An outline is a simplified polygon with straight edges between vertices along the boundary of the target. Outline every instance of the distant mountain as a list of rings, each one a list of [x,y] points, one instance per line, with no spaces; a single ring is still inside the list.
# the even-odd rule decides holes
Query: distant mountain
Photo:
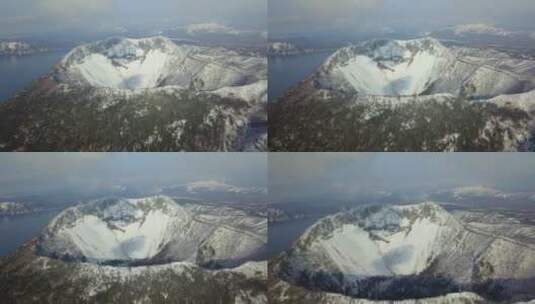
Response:
[[[267,242],[267,222],[265,218],[252,216],[231,208],[200,205],[185,201],[177,201],[164,196],[136,199],[107,199],[90,202],[67,209],[52,220],[39,237],[27,243],[12,255],[0,260],[0,294],[5,301],[29,302],[36,297],[48,303],[72,301],[85,303],[119,301],[123,302],[148,301],[152,303],[160,301],[186,301],[192,303],[268,303],[263,289],[267,276],[267,262],[248,262]]]
[[[204,191],[217,192],[226,192],[240,194],[248,194],[252,193],[261,194],[267,194],[267,189],[263,188],[247,187],[240,187],[232,185],[222,182],[214,180],[208,180],[204,181],[200,181],[189,183],[186,186],[187,191],[191,193],[195,193]]]
[[[530,97],[535,88],[535,59],[528,56],[520,57],[491,49],[446,46],[431,37],[412,40],[375,40],[340,49],[325,61],[321,67],[270,107],[270,146],[273,150],[310,151],[322,150],[335,151],[513,151],[531,149],[531,128],[533,101]]]
[[[490,25],[491,24],[478,23],[480,24],[465,24],[452,27],[451,29],[454,33],[458,35],[475,34],[483,34],[501,36],[506,36],[514,34],[515,32],[510,31]]]
[[[362,207],[323,218],[305,232],[290,250],[275,259],[271,267],[274,274],[282,281],[273,281],[269,292],[282,303],[292,299],[297,303],[306,303],[306,299],[321,299],[330,303],[350,303],[348,296],[362,300],[362,304],[383,300],[416,303],[414,299],[420,299],[418,303],[454,303],[454,299],[468,303],[508,303],[533,299],[535,295],[530,287],[535,281],[535,243],[525,239],[518,239],[487,228],[497,224],[486,220],[488,226],[474,225],[452,215],[433,202],[414,205],[396,206],[370,206]],[[306,289],[295,288],[291,293],[280,288],[278,284],[289,284]],[[535,227],[523,226],[516,229],[534,231]],[[345,296],[336,296],[328,293],[340,294]]]
[[[521,201],[527,203],[535,203],[535,192],[528,191],[526,192],[513,192],[505,191],[485,186],[466,186],[462,187],[458,187],[451,189],[446,189],[434,192],[430,194],[431,197],[439,199],[442,201],[455,202],[460,201],[467,202],[479,200],[482,201],[489,200],[509,202],[514,201]]]
[[[235,29],[231,27],[220,24],[213,22],[209,23],[190,24],[186,27],[188,34],[192,35],[205,34],[222,34],[235,35],[239,35],[242,31]]]
[[[282,56],[295,55],[299,54],[303,52],[303,50],[299,48],[295,45],[291,43],[287,42],[271,42],[268,47],[268,55],[273,56]]]
[[[34,212],[34,210],[27,205],[23,203],[17,202],[0,202],[0,216],[8,216],[23,215],[28,214]]]
[[[267,189],[262,187],[246,187],[233,185],[222,181],[214,180],[200,180],[191,183],[165,186],[157,189],[157,193],[177,197],[186,197],[220,203],[218,204],[238,205],[242,207],[247,206],[255,206],[259,211],[265,209],[264,207],[267,200]]]
[[[460,38],[470,38],[485,37],[492,38],[490,37],[505,38],[529,39],[533,32],[517,30],[511,30],[495,26],[495,25],[484,23],[474,23],[472,24],[462,24],[444,28],[431,33],[433,35],[448,35],[452,37],[456,36]]]
[[[0,41],[0,56],[21,56],[44,52],[48,51],[48,49],[43,47],[34,46],[24,42],[12,41]]]
[[[255,150],[262,147],[266,139],[265,131],[260,127],[266,118],[264,106],[267,99],[267,60],[259,55],[243,54],[226,49],[176,44],[163,36],[143,39],[116,38],[77,47],[58,63],[50,73],[40,79],[28,90],[0,106],[1,127],[0,138],[0,150],[48,150],[136,151],[140,150],[173,151],[202,151]]]

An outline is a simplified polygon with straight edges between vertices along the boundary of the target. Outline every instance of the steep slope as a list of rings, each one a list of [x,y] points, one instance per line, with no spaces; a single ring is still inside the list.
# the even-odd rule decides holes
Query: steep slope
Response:
[[[232,208],[205,205],[159,196],[139,199],[104,199],[72,207],[59,214],[43,231],[40,236],[28,242],[12,254],[0,260],[0,295],[3,301],[21,303],[95,303],[110,302],[143,303],[181,302],[194,303],[266,303],[267,262],[251,262],[255,255],[267,242],[267,220]]]
[[[0,260],[0,294],[5,303],[154,303],[182,302],[206,304],[216,303],[231,304],[236,303],[259,304],[267,304],[266,290],[267,262],[250,262],[235,268],[219,270],[210,270],[189,262],[178,262],[161,265],[130,267],[116,267],[85,263],[73,263],[36,255],[32,247],[34,243],[28,243],[12,255]]]
[[[516,58],[491,50],[479,50],[464,48],[447,48],[435,39],[425,38],[405,41],[397,40],[374,40],[358,46],[343,48],[331,56],[321,67],[316,78],[321,87],[341,90],[350,88],[356,93],[367,95],[428,95],[442,93],[456,95],[463,94],[471,98],[490,98],[499,95],[529,91],[535,88],[533,73],[535,66],[535,61]]]
[[[535,59],[529,56],[514,55],[494,50],[447,46],[434,39],[423,38],[412,40],[375,40],[341,49],[334,54],[316,71],[277,102],[270,105],[270,144],[272,150],[315,151],[322,146],[328,151],[514,151],[532,149],[531,139],[532,127],[532,100],[528,98],[535,87]],[[464,115],[469,112],[470,122]]]
[[[258,55],[213,47],[201,47],[183,44],[178,45],[163,36],[140,39],[115,38],[77,47],[58,63],[49,74],[38,80],[31,88],[0,107],[0,116],[3,122],[0,134],[0,150],[107,150],[118,151],[129,150],[200,151],[243,150],[263,136],[265,129],[260,128],[259,135],[250,138],[245,135],[258,124],[266,121],[264,105],[267,97],[267,60]]]
[[[37,251],[43,255],[69,261],[85,261],[106,264],[148,264],[184,261],[217,267],[236,265],[258,252],[267,242],[263,227],[267,225],[264,219],[247,215],[239,211],[227,208],[218,208],[219,217],[214,216],[214,209],[186,204],[178,204],[170,198],[162,196],[142,199],[107,199],[77,206],[64,211],[50,223],[41,235],[37,244]]]
[[[226,87],[238,87],[255,83],[266,78],[260,73],[264,64],[262,58],[248,57],[220,48],[206,48],[188,45],[177,45],[167,38],[161,37],[140,39],[111,39],[76,48],[67,55],[56,68],[54,72],[60,83],[77,86],[103,87],[132,90],[172,86],[186,88],[193,87],[200,91],[212,91]]]
[[[483,297],[496,301],[525,300],[535,297],[529,287],[535,281],[535,245],[492,233],[463,223],[440,207],[431,202],[417,205],[399,206],[374,206],[359,208],[324,218],[311,227],[301,236],[292,249],[277,259],[273,267],[275,274],[283,280],[308,289],[339,293],[355,297],[376,300],[393,300],[436,297],[464,290],[477,292]]]

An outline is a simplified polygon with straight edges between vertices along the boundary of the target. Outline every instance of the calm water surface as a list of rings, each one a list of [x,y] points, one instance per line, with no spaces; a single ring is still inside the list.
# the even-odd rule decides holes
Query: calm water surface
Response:
[[[0,103],[5,101],[19,91],[25,88],[33,81],[50,71],[50,70],[68,51],[53,51],[55,52],[50,52],[26,56],[0,56]]]
[[[59,211],[51,211],[47,212],[44,212],[21,216],[5,217],[0,217],[0,256],[6,255],[12,252],[25,242],[29,240],[40,232],[43,227],[51,221],[53,217],[59,213]]]
[[[272,101],[282,96],[286,90],[297,84],[313,72],[330,56],[332,52],[319,52],[317,53],[304,54],[295,56],[275,57],[269,59],[269,72],[268,79],[269,83],[268,92],[269,100]]]
[[[277,223],[270,223],[268,231],[268,247],[265,254],[268,259],[275,256],[290,248],[294,242],[304,233],[306,229],[316,222],[319,218],[309,218],[303,219],[293,220]]]

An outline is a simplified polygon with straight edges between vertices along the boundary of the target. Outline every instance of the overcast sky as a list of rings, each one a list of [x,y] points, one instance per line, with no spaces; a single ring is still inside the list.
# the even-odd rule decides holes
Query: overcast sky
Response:
[[[319,31],[363,31],[376,30],[385,27],[426,31],[450,25],[470,23],[484,23],[508,27],[534,29],[533,17],[535,13],[535,1],[529,0],[387,0],[269,0],[268,12],[269,16],[269,30],[272,35],[295,32],[304,32],[311,33]]]
[[[260,153],[240,153],[239,157],[233,153],[78,153],[0,153],[0,196],[39,194],[48,191],[77,191],[91,193],[101,191],[109,191],[119,186],[145,188],[149,189],[153,187],[170,186],[198,181],[214,180],[242,187],[266,187],[267,169],[267,155]]]
[[[228,25],[266,30],[267,0],[158,0],[154,1],[138,0],[1,0],[0,5],[0,35],[36,33],[51,31],[100,31],[119,26],[134,27],[173,26],[192,23],[217,22]]]
[[[505,153],[368,153],[281,153],[268,156],[269,169],[270,199],[274,201],[287,201],[329,196],[336,198],[351,198],[361,193],[376,191],[398,192],[405,191],[421,193],[470,186],[484,186],[512,192],[535,191],[535,154]]]

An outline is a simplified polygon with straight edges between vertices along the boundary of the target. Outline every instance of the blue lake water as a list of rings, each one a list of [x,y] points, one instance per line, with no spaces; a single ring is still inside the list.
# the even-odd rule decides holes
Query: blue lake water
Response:
[[[0,257],[8,254],[12,252],[25,242],[38,235],[42,228],[51,221],[53,217],[59,213],[59,211],[53,211],[51,212],[44,212],[21,216],[5,217],[0,217]]]
[[[265,256],[268,258],[274,257],[290,248],[295,241],[304,233],[306,229],[316,222],[319,218],[310,218],[286,221],[277,223],[270,223],[268,231],[268,247],[266,250]]]
[[[33,81],[50,71],[51,68],[65,55],[67,51],[56,51],[26,56],[0,56],[0,103],[5,101],[19,91],[27,87]]]
[[[268,91],[269,100],[272,101],[282,96],[285,91],[297,84],[314,71],[331,55],[331,52],[320,52],[318,53],[314,53],[291,56],[269,58],[268,77],[269,84]]]
[[[25,242],[36,236],[60,211],[51,211],[27,215],[8,217],[0,217],[0,257],[10,254]],[[269,224],[268,235],[268,245],[254,260],[265,260],[275,256],[290,248],[294,241],[298,239],[304,232],[309,227],[316,222],[320,218],[308,218]]]

